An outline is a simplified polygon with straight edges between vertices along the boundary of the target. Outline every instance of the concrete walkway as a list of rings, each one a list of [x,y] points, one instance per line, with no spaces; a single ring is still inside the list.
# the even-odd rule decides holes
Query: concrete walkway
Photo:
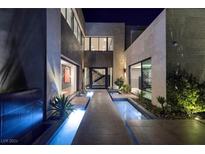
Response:
[[[94,145],[98,144],[105,145],[109,145],[120,144],[118,145],[127,144],[132,144],[131,140],[128,135],[127,131],[122,120],[111,99],[107,91],[105,90],[96,90],[89,104],[86,112],[77,132],[75,137],[73,141],[73,144],[82,145]]]

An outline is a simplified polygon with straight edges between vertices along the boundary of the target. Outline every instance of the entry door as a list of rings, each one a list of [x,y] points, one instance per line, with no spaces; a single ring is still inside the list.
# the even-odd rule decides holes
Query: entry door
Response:
[[[97,89],[107,89],[108,87],[108,69],[106,68],[90,68],[90,88]]]

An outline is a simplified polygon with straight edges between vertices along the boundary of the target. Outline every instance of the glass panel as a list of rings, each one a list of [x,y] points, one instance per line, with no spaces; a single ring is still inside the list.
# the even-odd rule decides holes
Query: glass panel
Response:
[[[81,34],[81,44],[84,48],[84,46],[85,39],[82,32]]]
[[[62,85],[62,91],[64,94],[68,94],[69,95],[75,92],[76,92],[77,88],[76,86],[77,84],[77,67],[74,65],[70,63],[63,60],[61,60],[61,75],[62,79],[61,77]]]
[[[75,18],[74,19],[74,33],[77,39],[77,33],[78,29],[77,31],[78,27],[77,22]]]
[[[106,76],[106,70],[104,69],[92,69],[92,88],[105,88]]]
[[[71,28],[72,28],[72,23],[73,13],[71,8],[67,8],[67,21]]]
[[[89,44],[90,38],[89,37],[85,37],[84,41],[85,40],[84,46],[84,50],[89,51],[87,50],[91,50],[89,48]]]
[[[84,82],[86,83],[84,83],[86,88],[90,88],[90,82],[89,69],[85,67],[84,70]]]
[[[109,85],[108,85],[111,89],[112,87],[112,67],[108,68],[108,81]]]
[[[130,76],[131,88],[131,92],[136,94],[140,92],[141,86],[141,63],[137,63],[139,64],[132,65],[130,68],[130,74],[131,72]]]
[[[107,46],[106,48],[107,44],[107,38],[99,38],[99,51],[106,51],[107,50]]]
[[[91,50],[94,51],[98,51],[98,38],[91,38]]]
[[[64,17],[65,19],[66,17],[66,8],[61,8],[61,12]]]
[[[78,27],[78,40],[80,44],[81,42],[81,31],[79,25]]]
[[[151,93],[152,81],[151,66],[151,59],[147,60],[142,62],[142,88],[145,93],[145,97],[149,99],[151,99]]]
[[[113,39],[114,38],[110,37],[108,39],[108,49],[109,51],[113,51]]]

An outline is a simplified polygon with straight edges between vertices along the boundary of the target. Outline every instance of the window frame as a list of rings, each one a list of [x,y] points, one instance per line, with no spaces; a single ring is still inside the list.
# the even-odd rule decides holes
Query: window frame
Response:
[[[143,62],[148,61],[146,60],[150,60],[152,62],[151,58],[152,59],[151,57],[144,59],[135,63],[131,64],[128,66],[129,70],[129,76],[128,80],[130,85],[131,85],[131,68],[133,65],[140,64],[141,66],[141,82],[140,80],[141,84],[141,88],[138,88],[142,91],[144,91],[152,94],[152,90],[150,91],[148,91],[144,90],[143,83],[143,67],[142,66]],[[151,90],[152,88],[152,81],[151,83]]]
[[[85,50],[85,46],[84,47],[84,49],[83,47],[84,51],[98,51],[107,52],[115,50],[114,49],[114,48],[111,50],[109,50],[108,45],[108,38],[112,38],[113,40],[113,37],[109,36],[95,36],[91,37],[93,36],[89,36],[84,38],[89,38],[89,45],[88,50]],[[99,50],[100,48],[100,40],[101,38],[106,39],[106,41],[105,46],[106,44],[106,49],[104,50]],[[91,45],[92,47],[92,40],[93,38],[97,38],[98,42],[97,41],[98,47],[97,45],[97,50],[92,50]],[[85,45],[85,40],[87,39],[84,39],[84,45]],[[113,41],[112,42],[112,46],[114,46]]]

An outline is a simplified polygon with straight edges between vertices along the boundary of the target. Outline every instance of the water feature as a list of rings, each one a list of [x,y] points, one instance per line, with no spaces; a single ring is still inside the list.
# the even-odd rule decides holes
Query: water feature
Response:
[[[75,109],[70,115],[62,124],[57,130],[53,136],[51,138],[48,143],[48,144],[53,145],[67,145],[71,144],[74,138],[78,128],[85,113],[85,110],[81,109]]]
[[[128,100],[115,100],[117,101],[113,101],[115,105],[117,108],[117,109],[121,116],[124,121],[129,120],[144,120],[148,118],[146,116],[141,113],[143,112],[141,112],[132,105],[130,103]]]
[[[54,145],[68,145],[72,144],[72,142],[74,138],[83,117],[85,113],[88,103],[85,105],[75,105],[75,109],[69,116],[61,125],[55,132],[50,139],[47,144]],[[90,91],[86,93],[86,97],[90,99],[89,100],[91,99],[94,93],[95,92]]]

